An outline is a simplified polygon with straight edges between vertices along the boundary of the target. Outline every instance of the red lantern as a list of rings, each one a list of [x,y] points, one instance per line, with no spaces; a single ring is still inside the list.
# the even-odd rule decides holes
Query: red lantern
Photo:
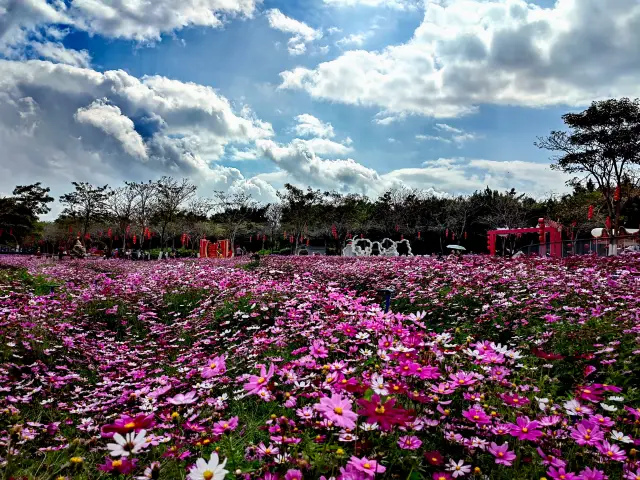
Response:
[[[421,233],[422,232],[418,231],[417,238],[420,239],[421,237]]]
[[[455,240],[456,236],[455,238],[455,233],[452,232],[452,240]]]
[[[396,224],[395,227],[396,232],[400,231],[399,230],[399,225]]]
[[[449,232],[449,230],[447,229],[445,229],[445,237],[448,238]]]
[[[591,220],[593,218],[594,214],[594,209],[593,205],[590,205],[588,211],[588,220]]]
[[[606,219],[605,225],[608,231],[609,230],[611,229],[611,220],[609,216],[607,216]]]
[[[310,241],[307,237],[306,244],[308,247],[310,245]]]
[[[466,240],[468,236],[468,232],[465,231],[464,234],[464,239]]]
[[[109,238],[111,239],[112,237],[112,228],[108,228],[108,232],[107,233]]]
[[[73,229],[72,226],[69,226],[69,233],[73,233]]]
[[[400,239],[403,240],[404,240],[404,236],[405,235],[401,234]]]
[[[614,201],[618,202],[619,200],[620,202],[621,194],[620,186],[617,186],[614,193]]]
[[[545,237],[545,223],[543,218],[539,218],[539,239],[540,243],[545,243],[546,238]]]
[[[136,244],[137,238],[135,234],[133,236],[133,244]]]
[[[263,234],[263,241],[266,241],[267,236],[265,235],[267,234]]]
[[[360,234],[360,238],[364,238],[363,234]]]

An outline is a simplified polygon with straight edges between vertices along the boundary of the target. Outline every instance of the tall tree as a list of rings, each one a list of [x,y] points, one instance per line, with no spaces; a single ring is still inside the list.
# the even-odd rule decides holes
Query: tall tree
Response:
[[[313,227],[317,214],[317,208],[322,198],[321,192],[310,187],[305,191],[292,185],[287,183],[284,190],[277,193],[278,197],[283,205],[283,219],[287,225],[288,233],[294,237],[294,245],[297,250],[300,237]]]
[[[175,220],[183,204],[193,197],[198,188],[186,179],[178,180],[165,176],[156,182],[157,201],[157,205],[155,213],[156,222],[160,230],[161,241],[163,249],[166,245],[169,224]]]
[[[142,239],[140,244],[144,244],[144,234],[146,229],[150,227],[152,218],[157,208],[158,203],[157,192],[157,183],[150,181],[146,182],[125,182],[125,186],[134,191],[136,195],[136,199],[132,214],[135,225]]]
[[[108,189],[108,185],[100,186],[95,186],[86,182],[71,182],[76,191],[65,194],[60,197],[60,202],[65,205],[62,214],[75,219],[79,222],[83,241],[92,224],[103,221],[107,213],[106,204],[107,200],[111,193]]]
[[[133,220],[135,210],[138,199],[138,194],[136,188],[131,184],[125,184],[125,186],[117,188],[111,191],[105,203],[107,212],[112,222],[116,225],[118,233],[122,238],[122,248],[126,248],[126,233]],[[142,236],[140,236],[141,240],[142,243]]]
[[[17,202],[25,206],[28,210],[32,212],[34,216],[47,214],[51,210],[48,204],[54,201],[54,198],[49,195],[50,188],[46,187],[42,187],[40,181],[34,184],[23,186],[16,186],[13,191],[13,195]]]
[[[230,240],[232,251],[234,251],[236,236],[245,229],[247,220],[251,212],[256,206],[256,202],[252,199],[250,195],[243,191],[238,191],[230,193],[219,191],[214,193],[215,201],[215,207],[217,211],[215,216],[215,220],[221,228],[223,235]]]
[[[275,236],[278,232],[282,223],[283,211],[282,205],[279,203],[270,203],[265,212],[265,221],[270,233],[270,240],[275,246]],[[264,247],[264,241],[263,244]]]
[[[34,231],[38,220],[38,216],[49,212],[48,203],[52,202],[53,198],[48,194],[50,189],[41,186],[40,182],[31,185],[17,186],[13,191],[13,196],[0,198],[0,225],[3,235],[5,234],[18,245],[22,244],[25,237]]]
[[[537,139],[536,146],[559,153],[551,159],[555,162],[552,168],[571,174],[578,174],[570,182],[575,184],[585,182],[592,178],[604,196],[608,213],[611,218],[615,218],[615,232],[619,230],[619,210],[622,192],[615,189],[622,186],[632,173],[634,166],[640,164],[640,99],[632,100],[625,98],[594,102],[584,112],[564,114],[562,118],[570,132],[553,131],[549,137]]]

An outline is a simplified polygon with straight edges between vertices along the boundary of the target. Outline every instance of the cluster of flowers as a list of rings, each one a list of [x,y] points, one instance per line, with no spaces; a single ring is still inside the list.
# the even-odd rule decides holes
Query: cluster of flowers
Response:
[[[194,260],[159,263],[84,261],[50,264],[18,257],[2,258],[3,265],[54,278],[61,285],[54,294],[36,295],[14,270],[0,270],[0,466],[18,478],[46,467],[53,478],[96,478],[97,474],[143,479],[184,477],[193,480],[236,478],[274,480],[312,478],[359,480],[388,477],[442,480],[466,478],[584,480],[640,480],[640,395],[633,380],[640,370],[640,255],[615,258],[535,259],[509,260],[484,257],[439,261],[429,258],[268,258],[256,270],[244,270],[241,261]],[[386,314],[376,291],[384,287],[396,288],[391,311]]]

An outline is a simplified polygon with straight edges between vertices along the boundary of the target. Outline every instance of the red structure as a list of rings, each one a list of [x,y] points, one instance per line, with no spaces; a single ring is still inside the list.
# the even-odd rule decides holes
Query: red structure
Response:
[[[490,255],[494,256],[496,253],[496,236],[501,235],[532,233],[538,233],[540,242],[539,253],[540,256],[545,256],[547,247],[547,237],[550,244],[549,249],[549,253],[551,257],[562,258],[562,226],[556,223],[540,218],[537,227],[531,228],[502,229],[492,230],[488,231],[488,241],[487,245]]]
[[[229,258],[233,257],[233,252],[231,248],[230,240],[221,240],[217,242],[211,242],[205,239],[200,239],[200,258]]]

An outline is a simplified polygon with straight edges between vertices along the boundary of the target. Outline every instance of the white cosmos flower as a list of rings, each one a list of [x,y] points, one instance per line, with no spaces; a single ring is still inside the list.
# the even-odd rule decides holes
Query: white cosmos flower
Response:
[[[374,392],[379,395],[388,395],[389,392],[385,386],[385,382],[383,377],[378,374],[373,374],[371,380],[371,386]]]
[[[620,396],[612,396],[607,398],[609,399],[607,400],[617,402],[622,402],[624,401],[624,397]]]
[[[600,406],[605,410],[609,412],[614,412],[618,410],[618,408],[612,405],[609,405],[604,403],[600,403]]]
[[[106,445],[112,457],[120,457],[118,456],[126,457],[130,455],[131,453],[136,454],[147,446],[145,435],[146,435],[146,430],[142,430],[136,434],[133,432],[127,434],[123,437],[120,433],[115,433],[113,440],[117,443],[110,443]]]
[[[614,440],[619,441],[625,443],[633,443],[633,441],[630,437],[625,435],[624,433],[614,430],[611,433],[611,438]]]
[[[228,471],[224,469],[227,459],[220,463],[217,453],[213,452],[208,462],[201,458],[196,461],[196,465],[189,471],[188,480],[223,480]]]

